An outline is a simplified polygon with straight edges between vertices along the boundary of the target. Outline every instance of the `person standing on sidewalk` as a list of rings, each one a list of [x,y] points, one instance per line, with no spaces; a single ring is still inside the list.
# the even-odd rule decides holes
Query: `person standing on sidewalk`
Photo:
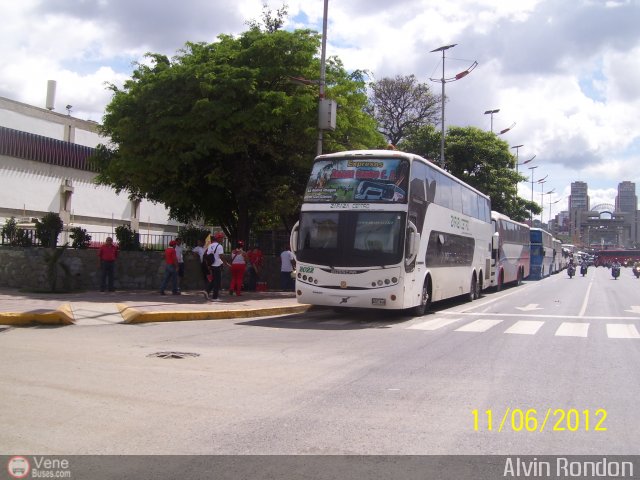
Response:
[[[211,301],[221,301],[218,297],[221,286],[222,268],[225,263],[221,256],[225,252],[222,243],[225,235],[221,232],[217,232],[214,236],[214,242],[211,243],[207,249],[205,256],[209,270],[209,276],[210,280],[204,293],[205,298]]]
[[[100,248],[98,252],[99,262],[101,273],[100,291],[104,292],[107,287],[110,292],[115,291],[114,284],[114,277],[115,263],[118,253],[118,249],[113,243],[112,237],[107,237],[105,243]]]
[[[245,243],[242,241],[238,241],[236,248],[232,251],[231,270],[231,282],[229,292],[230,296],[235,292],[236,296],[241,296],[241,291],[242,291],[244,275],[246,270],[247,255],[243,248]]]
[[[249,262],[247,269],[249,278],[248,281],[248,291],[256,291],[258,282],[260,278],[260,273],[262,269],[263,263],[263,254],[258,245],[254,245],[256,246],[247,253]]]
[[[175,296],[181,294],[178,290],[177,281],[178,263],[175,249],[176,245],[176,241],[173,240],[169,242],[169,247],[164,251],[165,263],[165,269],[160,291],[160,295],[165,295],[165,290],[170,279],[172,283],[172,292]]]
[[[206,290],[208,284],[207,275],[209,274],[208,267],[205,260],[204,255],[205,257],[206,250],[204,246],[204,239],[200,239],[197,246],[192,249],[192,252],[198,256],[203,282],[204,289]]]
[[[295,291],[295,282],[292,277],[292,273],[295,267],[295,257],[291,251],[290,246],[286,245],[284,249],[280,256],[281,260],[281,289],[285,291]]]
[[[184,277],[184,260],[182,240],[179,236],[175,240],[176,244],[175,249],[178,265],[177,274],[177,278],[178,292],[180,292],[182,284]]]

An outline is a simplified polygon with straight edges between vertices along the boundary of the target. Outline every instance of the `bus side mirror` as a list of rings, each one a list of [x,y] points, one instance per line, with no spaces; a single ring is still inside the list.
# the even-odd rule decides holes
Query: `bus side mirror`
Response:
[[[493,234],[492,239],[492,248],[493,250],[497,250],[499,247],[499,232],[498,234],[497,232]]]
[[[418,253],[420,244],[420,234],[416,232],[412,231],[410,234],[410,255],[413,259]]]
[[[294,226],[292,229],[290,236],[290,246],[292,253],[296,254],[297,252],[298,241],[299,227],[299,220]]]
[[[416,226],[411,222],[409,222],[408,227],[408,244],[407,246],[408,250],[407,255],[405,259],[405,264],[410,265],[415,259],[418,253],[420,244],[420,235],[417,231]]]

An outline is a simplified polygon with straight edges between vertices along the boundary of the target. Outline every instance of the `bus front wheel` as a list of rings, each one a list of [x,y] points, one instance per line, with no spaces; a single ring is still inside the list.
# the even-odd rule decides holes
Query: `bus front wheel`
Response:
[[[432,296],[432,292],[431,283],[429,278],[427,278],[424,283],[422,288],[420,304],[414,307],[409,309],[409,313],[413,316],[417,317],[422,316],[430,309]]]

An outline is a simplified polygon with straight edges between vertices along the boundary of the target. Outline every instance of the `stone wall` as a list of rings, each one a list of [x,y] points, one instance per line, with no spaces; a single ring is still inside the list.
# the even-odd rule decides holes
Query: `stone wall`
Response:
[[[52,253],[48,248],[26,248],[2,246],[0,250],[0,287],[33,290],[45,290],[49,288],[46,257]],[[128,290],[158,290],[161,284],[164,268],[163,252],[131,252],[121,251],[116,262],[115,281],[115,289]],[[62,269],[58,268],[57,289],[62,290],[66,282],[74,290],[98,290],[100,285],[100,274],[97,250],[83,250],[67,249],[61,257],[60,261],[69,267],[70,274],[67,279]],[[200,271],[199,258],[190,252],[185,259],[185,274],[182,290],[202,290],[203,282]],[[264,256],[264,268],[259,280],[267,282],[268,289],[277,291],[280,287],[280,258],[275,256]],[[223,268],[222,288],[228,288],[230,280],[230,268]]]

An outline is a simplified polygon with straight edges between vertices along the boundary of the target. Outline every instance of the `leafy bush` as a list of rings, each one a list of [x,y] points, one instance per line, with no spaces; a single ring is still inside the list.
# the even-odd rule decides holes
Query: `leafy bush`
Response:
[[[198,245],[198,240],[204,240],[210,232],[206,229],[192,225],[188,225],[179,227],[178,232],[178,236],[183,240],[183,244],[187,246],[192,248]]]
[[[2,228],[0,233],[2,237],[2,243],[13,246],[30,247],[33,243],[28,231],[18,227],[14,216],[6,220],[5,224]]]
[[[58,237],[63,228],[63,222],[58,213],[49,212],[43,216],[41,220],[35,219],[36,238],[40,240],[41,245],[44,247],[56,247]]]
[[[128,251],[141,250],[141,247],[139,238],[139,234],[131,229],[130,225],[121,225],[115,228],[115,233],[117,240],[119,249],[124,251]]]
[[[91,239],[91,235],[87,234],[87,230],[80,227],[74,227],[70,229],[70,237],[72,240],[72,248],[77,249],[86,249],[90,244]]]

